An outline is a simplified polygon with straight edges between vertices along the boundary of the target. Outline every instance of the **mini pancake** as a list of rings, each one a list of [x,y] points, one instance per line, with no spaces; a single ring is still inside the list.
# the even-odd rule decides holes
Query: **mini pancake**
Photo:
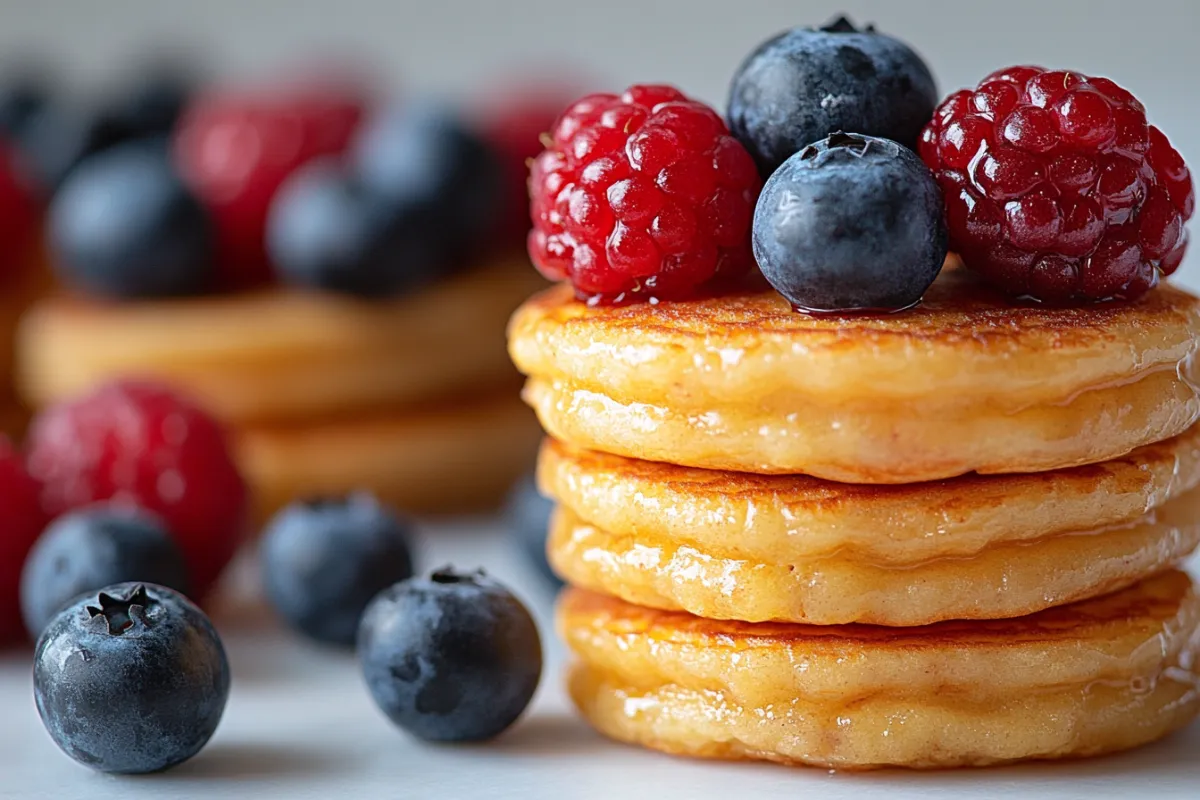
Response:
[[[647,535],[617,536],[584,522],[561,508],[552,520],[547,549],[550,565],[569,583],[653,608],[685,611],[712,619],[797,622],[824,625],[859,622],[890,626],[922,625],[950,619],[998,619],[1023,615],[1127,587],[1180,561],[1200,545],[1200,490],[1193,490],[1128,525],[992,546],[968,557],[939,558],[904,566],[881,565],[841,554],[823,558],[786,561],[742,557]]]
[[[579,446],[632,457],[696,467],[760,473],[802,473],[845,482],[890,484],[935,480],[968,473],[1035,472],[1109,460],[1144,445],[1179,435],[1200,417],[1196,358],[1200,300],[1168,284],[1133,302],[1065,308],[1013,304],[976,282],[963,269],[946,269],[917,309],[888,315],[809,315],[793,312],[782,297],[770,291],[680,302],[592,308],[574,299],[568,286],[555,287],[526,302],[509,325],[509,353],[528,378],[526,397],[551,435]]]
[[[512,310],[533,291],[545,285],[524,259],[510,258],[456,275],[416,292],[391,299],[363,300],[331,294],[280,290],[259,293],[106,304],[60,295],[36,305],[24,319],[18,338],[18,387],[25,400],[38,406],[81,393],[97,383],[120,375],[161,379],[188,392],[219,417],[231,423],[301,421],[330,414],[424,400],[507,379],[512,372],[499,337]]]
[[[558,628],[577,658],[568,682],[571,696],[585,718],[602,733],[619,740],[677,754],[708,758],[765,760],[842,769],[886,767],[938,768],[1097,755],[1143,745],[1187,724],[1200,712],[1200,607],[1187,574],[1172,570],[1117,594],[1012,620],[950,623],[901,629],[856,625],[818,626],[710,621],[685,614],[651,610],[576,589],[565,592],[558,609]]]
[[[787,563],[835,556],[880,566],[905,567],[935,559],[969,557],[995,545],[1045,539],[1056,535],[1127,526],[1142,520],[1147,513],[1200,484],[1200,425],[1178,437],[1144,447],[1108,462],[1042,473],[986,476],[970,475],[941,481],[893,486],[865,486],[825,481],[805,476],[760,475],[688,468],[589,451],[549,438],[542,446],[538,464],[541,490],[581,520],[616,536],[668,541],[728,557]]]
[[[419,407],[403,407],[364,415],[336,417],[301,424],[243,426],[236,431],[235,442],[239,462],[253,491],[259,521],[293,500],[370,490],[384,502],[406,511],[421,513],[462,512],[495,508],[516,479],[532,467],[541,434],[535,417],[519,400],[515,391],[485,391],[476,399]]]

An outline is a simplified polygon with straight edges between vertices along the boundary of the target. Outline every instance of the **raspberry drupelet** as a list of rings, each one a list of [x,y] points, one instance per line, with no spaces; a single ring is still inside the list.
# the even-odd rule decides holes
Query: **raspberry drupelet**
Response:
[[[571,280],[579,297],[591,303],[609,304],[688,297],[711,281],[743,275],[754,265],[750,247],[750,226],[761,182],[752,158],[713,110],[668,86],[632,86],[621,95],[591,94],[574,103],[560,117],[544,151],[533,162],[529,181],[533,227],[529,235],[529,254],[539,270],[551,280]]]
[[[1106,78],[1091,78],[1079,73],[1023,66],[992,72],[975,89],[956,92],[943,101],[921,137],[920,154],[937,176],[945,197],[951,244],[967,265],[1009,294],[1055,303],[1137,298],[1178,268],[1188,243],[1183,224],[1194,211],[1195,197],[1188,168],[1160,130],[1147,124],[1144,106],[1128,92]]]

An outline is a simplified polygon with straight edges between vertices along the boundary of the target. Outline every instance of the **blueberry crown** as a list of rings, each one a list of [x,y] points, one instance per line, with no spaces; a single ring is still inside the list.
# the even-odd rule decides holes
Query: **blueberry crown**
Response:
[[[143,585],[137,585],[123,597],[117,597],[104,592],[98,594],[98,606],[87,606],[88,618],[104,617],[107,625],[107,632],[111,635],[120,636],[134,626],[135,618],[145,623],[145,612],[153,602]]]

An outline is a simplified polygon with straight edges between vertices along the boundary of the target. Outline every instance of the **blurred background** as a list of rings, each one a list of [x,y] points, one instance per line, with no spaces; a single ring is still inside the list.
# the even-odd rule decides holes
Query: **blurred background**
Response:
[[[555,71],[579,69],[615,88],[636,81],[668,81],[709,102],[723,104],[728,79],[742,57],[769,34],[794,25],[818,24],[841,11],[910,42],[931,65],[943,93],[973,83],[998,66],[1031,62],[1112,77],[1144,101],[1153,122],[1166,131],[1189,162],[1200,160],[1200,106],[1195,77],[1200,71],[1200,4],[1187,0],[1008,0],[1002,3],[959,0],[742,0],[607,0],[586,3],[561,0],[213,0],[201,3],[154,0],[3,0],[0,53],[3,57],[40,56],[81,80],[98,81],[118,73],[140,54],[174,46],[196,54],[215,75],[236,78],[272,70],[311,56],[352,56],[391,85],[470,93],[497,71],[525,65]]]

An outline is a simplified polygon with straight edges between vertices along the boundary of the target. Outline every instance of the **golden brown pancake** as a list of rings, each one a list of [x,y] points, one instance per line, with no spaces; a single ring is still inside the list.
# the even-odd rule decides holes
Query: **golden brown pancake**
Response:
[[[917,768],[976,766],[1023,760],[1088,756],[1131,748],[1157,739],[1191,721],[1200,709],[1200,606],[1187,575],[1173,570],[1117,594],[1013,620],[949,623],[902,629],[858,625],[818,626],[710,621],[682,613],[654,611],[581,590],[568,590],[560,601],[557,625],[577,659],[569,680],[570,693],[583,715],[601,732],[613,738],[677,754],[722,759],[753,759],[845,769],[897,766]]]
[[[885,565],[842,554],[816,559],[784,560],[730,555],[727,548],[710,549],[649,535],[625,536],[606,532],[560,509],[552,521],[547,551],[554,570],[572,585],[610,594],[635,604],[669,610],[683,610],[711,619],[796,622],[823,625],[859,622],[891,626],[922,625],[950,619],[996,619],[1014,617],[1122,589],[1179,562],[1200,544],[1200,490],[1192,490],[1131,524],[988,547],[971,556],[935,558],[911,565]]]
[[[236,441],[240,464],[252,487],[260,520],[292,500],[343,494],[357,490],[371,490],[382,500],[406,511],[438,513],[477,511],[496,507],[514,481],[532,467],[540,435],[535,416],[519,400],[515,391],[484,392],[476,399],[415,408],[407,407],[291,425],[249,425],[238,430]]]
[[[907,566],[938,558],[971,556],[990,546],[1135,523],[1151,510],[1200,484],[1200,425],[1173,439],[1144,447],[1111,461],[1050,472],[1017,475],[969,476],[933,482],[893,486],[864,486],[825,481],[805,476],[758,475],[681,467],[584,450],[549,438],[543,443],[539,461],[539,482],[543,492],[584,521],[618,536],[664,539],[732,557],[782,562],[840,556],[883,566]]]
[[[457,275],[414,293],[391,299],[366,301],[338,295],[277,290],[253,294],[107,304],[60,296],[43,301],[26,316],[19,335],[18,384],[25,399],[38,406],[83,392],[95,384],[119,375],[162,379],[185,390],[221,418],[232,423],[305,421],[325,415],[420,401],[497,383],[512,374],[500,337],[510,313],[531,292],[545,284],[524,261],[510,258]]]
[[[568,286],[555,287],[527,301],[510,322],[510,355],[529,379],[525,395],[551,435],[582,447],[633,457],[697,467],[761,473],[802,473],[839,481],[888,484],[934,480],[969,473],[1036,472],[1107,460],[1184,432],[1200,415],[1195,354],[1200,326],[1200,300],[1167,285],[1134,302],[1066,308],[1011,304],[957,269],[948,268],[914,310],[887,315],[807,315],[793,312],[782,297],[771,291],[690,301],[617,307],[589,307],[575,300]]]

